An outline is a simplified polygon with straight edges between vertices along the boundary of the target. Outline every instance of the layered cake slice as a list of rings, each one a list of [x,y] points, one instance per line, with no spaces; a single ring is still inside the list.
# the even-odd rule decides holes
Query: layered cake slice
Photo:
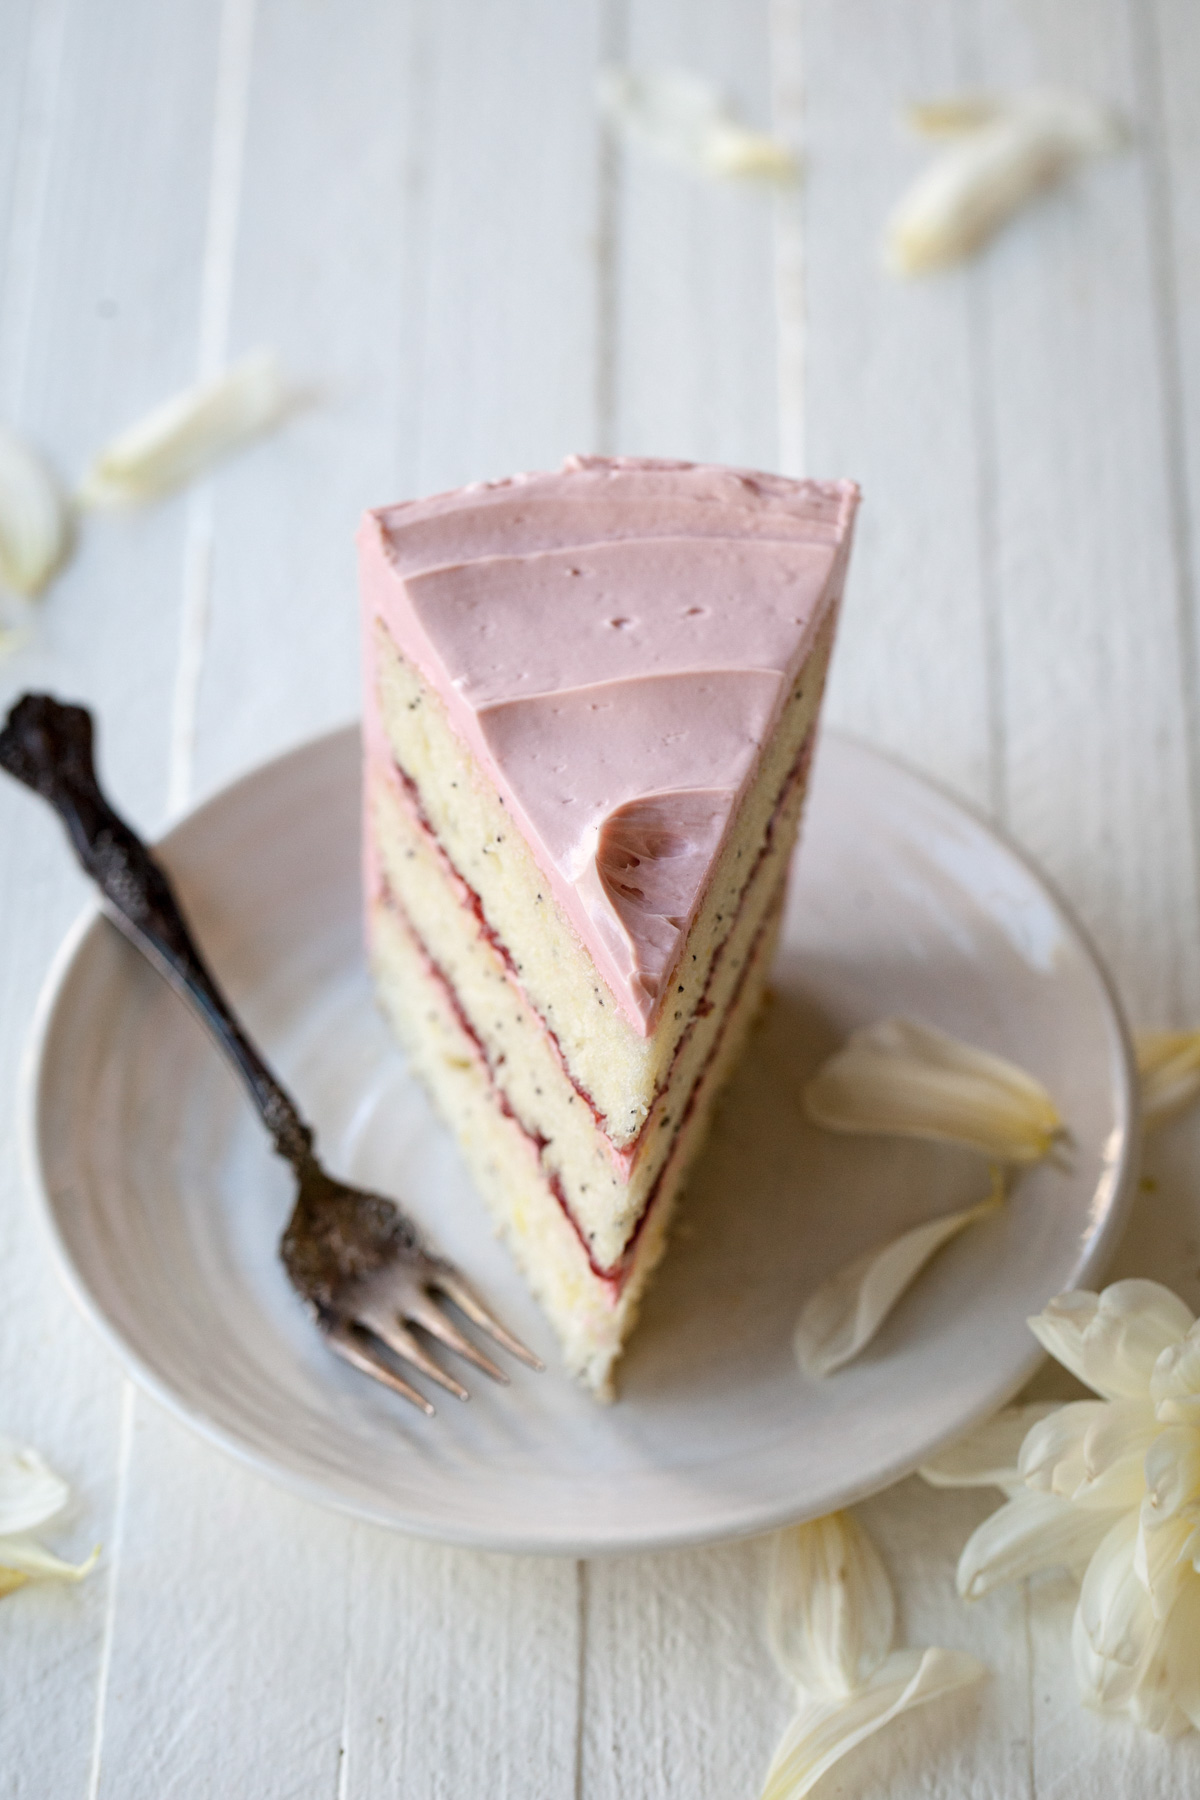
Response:
[[[370,956],[381,1003],[458,1140],[477,1186],[561,1340],[567,1365],[602,1397],[664,1239],[676,1197],[759,1005],[776,937],[850,544],[857,488],[684,463],[572,457],[559,472],[525,475],[367,514],[359,536],[366,645],[366,855]]]

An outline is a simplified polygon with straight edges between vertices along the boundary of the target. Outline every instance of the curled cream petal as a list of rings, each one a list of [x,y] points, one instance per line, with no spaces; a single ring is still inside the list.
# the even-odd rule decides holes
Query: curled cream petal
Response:
[[[1039,1082],[1008,1061],[912,1020],[891,1017],[856,1032],[808,1083],[803,1100],[810,1119],[823,1127],[844,1132],[897,1135],[962,1143],[1002,1162],[1031,1163],[1046,1155],[1062,1132],[1062,1121],[1049,1094]]]
[[[68,508],[49,470],[27,442],[0,426],[0,588],[29,599],[41,592],[65,557],[70,536]]]
[[[81,504],[95,509],[143,504],[158,498],[197,476],[226,454],[279,424],[298,400],[285,379],[277,358],[270,350],[251,353],[214,380],[198,384],[169,399],[113,439],[96,458],[84,477],[79,496]]]
[[[776,137],[744,128],[730,112],[719,90],[704,78],[683,70],[643,72],[613,65],[600,71],[596,91],[601,110],[617,128],[663,158],[700,175],[790,183],[797,177],[797,161],[789,147]]]
[[[1084,1507],[1137,1507],[1146,1491],[1144,1455],[1160,1429],[1148,1399],[1107,1402],[1078,1402],[1061,1408],[1032,1428],[1021,1452],[1018,1465],[1023,1480],[1034,1491],[1053,1493]]]
[[[1135,1045],[1141,1092],[1142,1123],[1145,1131],[1152,1131],[1200,1098],[1200,1031],[1185,1032],[1143,1031],[1135,1034]]]
[[[1172,1425],[1161,1429],[1146,1451],[1144,1462],[1146,1489],[1143,1517],[1151,1527],[1177,1515],[1186,1507],[1200,1505],[1200,1428],[1184,1425]]]
[[[70,1497],[67,1483],[50,1468],[36,1451],[0,1437],[0,1536],[26,1533],[36,1529],[62,1511]]]
[[[1194,1728],[1200,1728],[1200,1579],[1194,1575],[1181,1592],[1164,1624],[1163,1633],[1163,1652],[1167,1681],[1173,1702],[1186,1716]]]
[[[995,1588],[1047,1568],[1079,1566],[1093,1553],[1114,1522],[1113,1513],[1075,1507],[1056,1495],[1026,1492],[1017,1494],[976,1528],[961,1553],[957,1571],[958,1592],[966,1599],[978,1599]]]
[[[1182,1342],[1194,1321],[1191,1311],[1168,1288],[1147,1280],[1127,1280],[1110,1285],[1098,1295],[1081,1289],[1057,1296],[1042,1312],[1029,1320],[1030,1328],[1046,1350],[1095,1392],[1108,1399],[1149,1397],[1156,1364],[1162,1352]]]
[[[871,1341],[902,1295],[937,1251],[969,1225],[1002,1207],[1003,1188],[996,1188],[987,1199],[965,1209],[922,1224],[852,1261],[822,1285],[803,1307],[794,1335],[794,1352],[804,1372],[815,1379],[827,1375],[848,1363]]]
[[[1004,1408],[920,1468],[918,1472],[931,1486],[951,1488],[984,1486],[1008,1489],[1022,1485],[1017,1462],[1022,1445],[1032,1426],[1061,1409],[1056,1401],[1023,1403]]]
[[[1200,1323],[1192,1326],[1180,1341],[1167,1345],[1160,1353],[1150,1377],[1150,1393],[1159,1417],[1164,1423],[1200,1425]]]
[[[1137,1512],[1126,1513],[1119,1518],[1093,1553],[1082,1581],[1078,1613],[1095,1654],[1125,1673],[1114,1678],[1128,1680],[1128,1689],[1118,1697],[1126,1700],[1139,1671],[1155,1646],[1158,1626],[1148,1594],[1136,1571],[1135,1561],[1138,1533]]]
[[[996,106],[973,130],[967,130],[920,175],[896,207],[888,224],[885,243],[886,264],[895,274],[914,275],[940,268],[973,254],[1016,212],[1042,190],[1062,179],[1076,163],[1091,155],[1119,147],[1125,133],[1110,110],[1080,95],[1037,91]],[[944,102],[939,116],[947,116]]]
[[[815,1698],[804,1703],[776,1749],[764,1783],[761,1800],[801,1800],[842,1756],[907,1710],[948,1695],[980,1680],[988,1672],[976,1659],[961,1651],[934,1648],[893,1652],[865,1683],[848,1696]]]
[[[781,1532],[777,1535],[767,1615],[769,1641],[780,1670],[809,1695],[847,1695],[869,1678],[891,1650],[896,1612],[891,1584],[873,1542],[852,1514],[841,1511]]]
[[[98,1560],[99,1550],[94,1550],[82,1563],[74,1564],[59,1559],[32,1537],[23,1534],[0,1537],[0,1594],[9,1592],[31,1580],[46,1579],[78,1581],[88,1574]]]
[[[1145,1503],[1137,1517],[1137,1537],[1134,1558],[1135,1573],[1147,1596],[1156,1619],[1165,1619],[1186,1583],[1195,1579],[1190,1553],[1194,1527],[1188,1519],[1180,1517],[1157,1520],[1148,1516],[1149,1508]]]

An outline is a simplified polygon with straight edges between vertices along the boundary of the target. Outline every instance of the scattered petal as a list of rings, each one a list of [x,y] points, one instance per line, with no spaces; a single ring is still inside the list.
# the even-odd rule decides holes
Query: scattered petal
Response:
[[[1022,1478],[1018,1470],[1018,1459],[1022,1445],[1031,1427],[1060,1409],[1056,1401],[1026,1403],[1006,1407],[920,1468],[919,1473],[931,1486],[952,1488],[990,1486],[1006,1490],[1021,1487]]]
[[[597,87],[600,109],[615,126],[668,161],[705,176],[784,182],[795,181],[798,172],[796,158],[787,145],[771,135],[746,129],[733,116],[716,87],[705,79],[685,71],[639,72],[624,67],[607,67],[599,76]]]
[[[68,508],[49,470],[30,446],[14,434],[0,426],[0,588],[27,599],[41,593],[66,555],[70,536]]]
[[[28,1533],[62,1512],[69,1498],[68,1484],[52,1471],[36,1451],[0,1437],[0,1536]]]
[[[1152,1131],[1200,1098],[1200,1032],[1143,1031],[1135,1034],[1135,1046],[1141,1088],[1143,1130]]]
[[[952,264],[974,253],[1030,199],[1065,177],[1084,158],[1119,148],[1125,132],[1110,109],[1081,95],[1037,91],[986,107],[982,101],[946,102],[921,109],[919,116],[927,122],[953,121],[952,129],[962,135],[913,183],[892,214],[886,234],[886,262],[894,274],[915,275]]]
[[[803,1371],[813,1379],[828,1375],[852,1360],[872,1339],[913,1280],[941,1247],[972,1223],[999,1210],[1003,1203],[1003,1185],[996,1179],[990,1197],[970,1207],[923,1224],[852,1261],[819,1288],[803,1307],[794,1336],[794,1351]]]
[[[1029,1326],[1045,1349],[1084,1383],[1106,1399],[1148,1397],[1156,1364],[1162,1352],[1182,1342],[1194,1322],[1192,1312],[1172,1292],[1154,1281],[1130,1280],[1112,1284],[1099,1295],[1084,1290],[1066,1293],[1051,1301],[1043,1312],[1029,1320]]]
[[[81,1580],[94,1567],[99,1555],[98,1547],[80,1564],[71,1564],[55,1556],[33,1538],[23,1535],[9,1535],[0,1540],[0,1593],[11,1592],[28,1581],[40,1579]]]
[[[781,1532],[777,1538],[768,1606],[768,1634],[776,1660],[783,1673],[810,1695],[846,1695],[871,1677],[891,1649],[895,1620],[893,1590],[874,1544],[852,1514],[839,1512]]]
[[[1044,1086],[1012,1063],[910,1019],[891,1018],[857,1031],[808,1083],[804,1097],[809,1119],[826,1128],[844,1132],[909,1136],[964,1144],[1002,1162],[1033,1163],[1045,1156],[1064,1131],[1060,1116]]]
[[[113,439],[99,454],[82,481],[80,502],[87,507],[104,508],[143,504],[157,499],[195,477],[225,455],[278,425],[297,404],[297,397],[285,379],[277,358],[269,350],[251,353],[216,379],[197,385],[173,397]]]
[[[905,109],[905,121],[916,134],[929,137],[956,137],[990,123],[1003,114],[1007,103],[996,95],[977,94],[951,97],[935,101],[914,103]]]
[[[805,1702],[780,1742],[765,1779],[762,1800],[801,1800],[842,1756],[905,1711],[943,1697],[980,1680],[987,1670],[965,1652],[933,1648],[898,1651],[889,1656],[864,1685],[847,1696],[814,1698]]]
[[[981,1523],[972,1534],[960,1557],[957,1572],[958,1591],[964,1599],[975,1600],[1004,1584],[1048,1568],[1080,1566],[1091,1556],[1115,1521],[1111,1512],[1078,1508],[1057,1495],[1026,1492],[1017,1494]]]

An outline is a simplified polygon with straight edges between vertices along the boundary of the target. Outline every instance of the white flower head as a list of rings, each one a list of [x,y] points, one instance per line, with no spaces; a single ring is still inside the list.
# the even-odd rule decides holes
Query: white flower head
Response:
[[[1071,1647],[1084,1702],[1105,1712],[1124,1712],[1145,1728],[1168,1735],[1200,1725],[1200,1330],[1189,1308],[1165,1287],[1151,1281],[1121,1281],[1099,1293],[1073,1292],[1059,1296],[1029,1323],[1042,1344],[1101,1398],[1069,1404],[1034,1419],[1021,1444],[1014,1470],[995,1471],[1010,1499],[972,1534],[959,1561],[958,1586],[965,1598],[977,1599],[998,1585],[1056,1565],[1076,1569],[1082,1577]],[[969,1442],[954,1453],[956,1463],[969,1471],[989,1459],[972,1453]]]

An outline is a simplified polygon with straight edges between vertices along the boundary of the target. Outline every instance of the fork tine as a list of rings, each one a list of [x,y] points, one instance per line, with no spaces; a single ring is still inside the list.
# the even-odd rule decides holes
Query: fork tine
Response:
[[[372,1309],[361,1315],[361,1323],[398,1356],[411,1363],[436,1383],[463,1401],[469,1398],[468,1391],[436,1362],[401,1321],[382,1309]]]
[[[405,1306],[405,1316],[410,1323],[418,1325],[449,1348],[457,1352],[497,1381],[508,1385],[508,1376],[481,1351],[445,1316],[432,1298],[423,1293]]]
[[[334,1352],[356,1369],[377,1380],[399,1394],[414,1405],[427,1416],[435,1415],[435,1408],[428,1400],[393,1371],[385,1362],[370,1351],[365,1342],[353,1329],[332,1324],[325,1331],[326,1341]]]
[[[487,1333],[499,1344],[535,1370],[542,1370],[544,1366],[540,1359],[513,1336],[490,1314],[474,1291],[457,1271],[439,1264],[435,1272],[429,1279],[430,1285],[442,1292],[469,1319]]]

